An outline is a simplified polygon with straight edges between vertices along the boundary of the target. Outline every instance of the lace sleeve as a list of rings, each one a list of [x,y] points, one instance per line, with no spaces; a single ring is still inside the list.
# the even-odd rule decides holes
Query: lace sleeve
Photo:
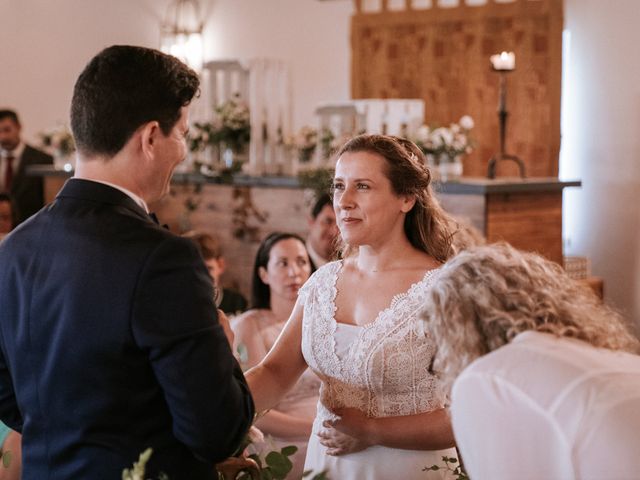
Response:
[[[330,262],[324,265],[314,272],[300,289],[298,293],[298,301],[304,305],[310,296],[315,294],[320,286],[327,283],[335,273],[341,264],[341,261],[333,261],[335,262]]]

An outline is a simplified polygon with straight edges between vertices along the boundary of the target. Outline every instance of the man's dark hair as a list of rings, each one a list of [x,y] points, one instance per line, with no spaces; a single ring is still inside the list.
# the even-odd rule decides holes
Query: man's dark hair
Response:
[[[326,193],[320,195],[312,207],[311,214],[314,219],[318,218],[317,217],[325,206],[328,205],[333,208],[333,204],[332,199],[330,195]]]
[[[78,150],[87,155],[105,155],[111,157],[121,150],[137,129],[147,122],[158,121],[163,134],[168,135],[180,117],[182,107],[188,105],[198,91],[199,81],[197,74],[178,59],[155,50],[141,47],[116,45],[104,49],[91,60],[76,81],[71,106],[71,125]]]
[[[20,125],[19,119],[17,113],[13,110],[7,109],[3,109],[1,110],[0,111],[0,120],[2,120],[6,118],[8,118],[12,119],[15,124]]]

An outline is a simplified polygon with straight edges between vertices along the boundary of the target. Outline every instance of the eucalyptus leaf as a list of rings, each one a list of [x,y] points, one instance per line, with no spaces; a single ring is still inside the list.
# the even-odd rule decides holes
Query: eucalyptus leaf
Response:
[[[286,456],[288,457],[293,455],[298,451],[298,447],[291,445],[289,446],[285,446],[285,447],[281,449],[281,453]]]
[[[292,470],[293,466],[292,462],[285,456],[278,452],[271,452],[266,456],[265,460],[271,471],[275,479],[284,479],[288,473]]]

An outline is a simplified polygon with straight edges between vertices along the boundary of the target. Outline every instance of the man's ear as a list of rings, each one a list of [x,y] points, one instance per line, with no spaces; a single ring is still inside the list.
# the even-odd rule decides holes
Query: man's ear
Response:
[[[152,159],[155,157],[155,148],[157,145],[158,136],[162,134],[158,121],[151,121],[141,126],[139,130],[141,150],[145,157]]]
[[[222,274],[226,271],[226,262],[224,258],[224,257],[221,256],[216,259],[216,260],[218,264],[218,267],[221,275]]]

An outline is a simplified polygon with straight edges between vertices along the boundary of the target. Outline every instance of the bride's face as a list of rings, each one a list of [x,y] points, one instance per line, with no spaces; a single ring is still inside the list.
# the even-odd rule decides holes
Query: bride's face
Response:
[[[415,202],[413,199],[397,195],[393,190],[392,185],[386,174],[386,160],[378,154],[367,152],[347,152],[342,155],[337,162],[333,185],[334,194],[333,199],[337,222],[343,240],[351,246],[375,245],[397,233],[397,229],[403,229],[405,216]]]
[[[269,260],[266,267],[260,267],[259,274],[262,282],[269,286],[271,298],[278,297],[288,300],[293,301],[297,300],[298,291],[305,281],[309,278],[311,269],[308,255],[304,244],[295,238],[286,238],[275,243],[272,247],[269,253]]]

